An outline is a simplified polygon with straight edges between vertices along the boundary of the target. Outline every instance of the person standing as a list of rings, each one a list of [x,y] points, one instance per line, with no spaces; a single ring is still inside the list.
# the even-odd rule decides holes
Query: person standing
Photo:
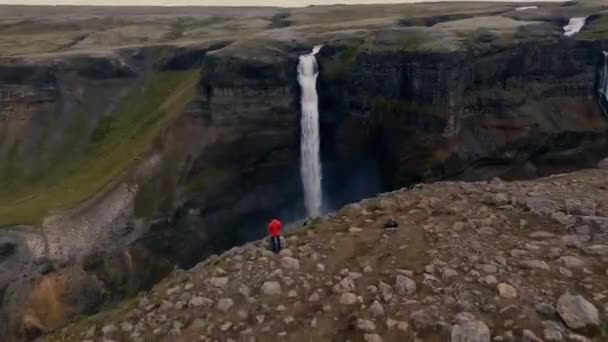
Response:
[[[281,245],[280,234],[282,227],[282,223],[277,219],[273,219],[269,224],[268,226],[268,230],[270,235],[270,242],[271,250],[275,253],[279,253],[281,249]]]

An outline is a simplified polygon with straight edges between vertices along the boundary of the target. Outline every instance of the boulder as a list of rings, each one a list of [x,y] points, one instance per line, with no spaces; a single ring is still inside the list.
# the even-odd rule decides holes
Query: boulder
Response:
[[[576,330],[579,329],[583,329],[587,327],[596,327],[600,325],[599,313],[596,307],[582,296],[578,295],[564,294],[559,299],[557,305],[557,310],[560,316],[569,328]]]

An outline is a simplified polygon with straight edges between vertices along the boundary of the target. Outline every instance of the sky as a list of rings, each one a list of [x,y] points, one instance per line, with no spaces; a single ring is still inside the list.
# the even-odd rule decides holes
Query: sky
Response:
[[[293,7],[301,7],[311,5],[351,4],[390,3],[430,2],[428,0],[329,0],[0,0],[0,4],[16,4],[39,5],[89,5],[112,6],[124,5],[141,6],[270,6]],[[531,0],[509,0],[512,2],[528,2]],[[546,0],[537,0],[534,2],[549,2]],[[456,0],[446,0],[449,1],[458,1]],[[492,1],[500,1],[498,0],[489,0]]]

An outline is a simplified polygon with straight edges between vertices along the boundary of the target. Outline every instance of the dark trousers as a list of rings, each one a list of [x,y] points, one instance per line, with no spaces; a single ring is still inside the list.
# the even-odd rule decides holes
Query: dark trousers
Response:
[[[270,240],[271,251],[275,253],[279,253],[281,249],[281,241],[279,236],[272,236],[271,235]]]

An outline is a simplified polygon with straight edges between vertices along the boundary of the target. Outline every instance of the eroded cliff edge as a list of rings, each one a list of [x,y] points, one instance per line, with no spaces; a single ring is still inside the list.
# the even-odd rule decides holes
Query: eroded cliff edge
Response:
[[[556,7],[522,14],[505,5],[483,5],[489,7],[468,12],[448,7],[446,15],[429,14],[424,7],[389,7],[394,13],[376,21],[353,17],[339,25],[306,22],[316,15],[304,12],[254,14],[267,19],[269,26],[243,38],[226,35],[200,42],[144,44],[92,52],[88,50],[3,57],[0,161],[3,189],[0,209],[2,224],[11,226],[2,230],[2,279],[4,335],[22,339],[55,329],[77,315],[95,312],[103,303],[127,296],[156,282],[176,264],[187,268],[206,256],[261,236],[264,222],[270,214],[297,217],[301,209],[299,175],[299,92],[295,72],[298,56],[317,44],[325,44],[318,58],[321,71],[319,82],[325,162],[333,166],[335,183],[371,163],[377,172],[364,172],[336,193],[369,182],[378,183],[371,191],[391,190],[419,182],[448,178],[531,177],[593,165],[607,152],[606,121],[598,103],[597,88],[603,64],[602,51],[608,49],[603,32],[607,15],[600,8]],[[588,26],[573,39],[562,36],[562,26],[573,9],[590,17]],[[336,206],[363,196],[355,190],[352,195],[335,199]]]

